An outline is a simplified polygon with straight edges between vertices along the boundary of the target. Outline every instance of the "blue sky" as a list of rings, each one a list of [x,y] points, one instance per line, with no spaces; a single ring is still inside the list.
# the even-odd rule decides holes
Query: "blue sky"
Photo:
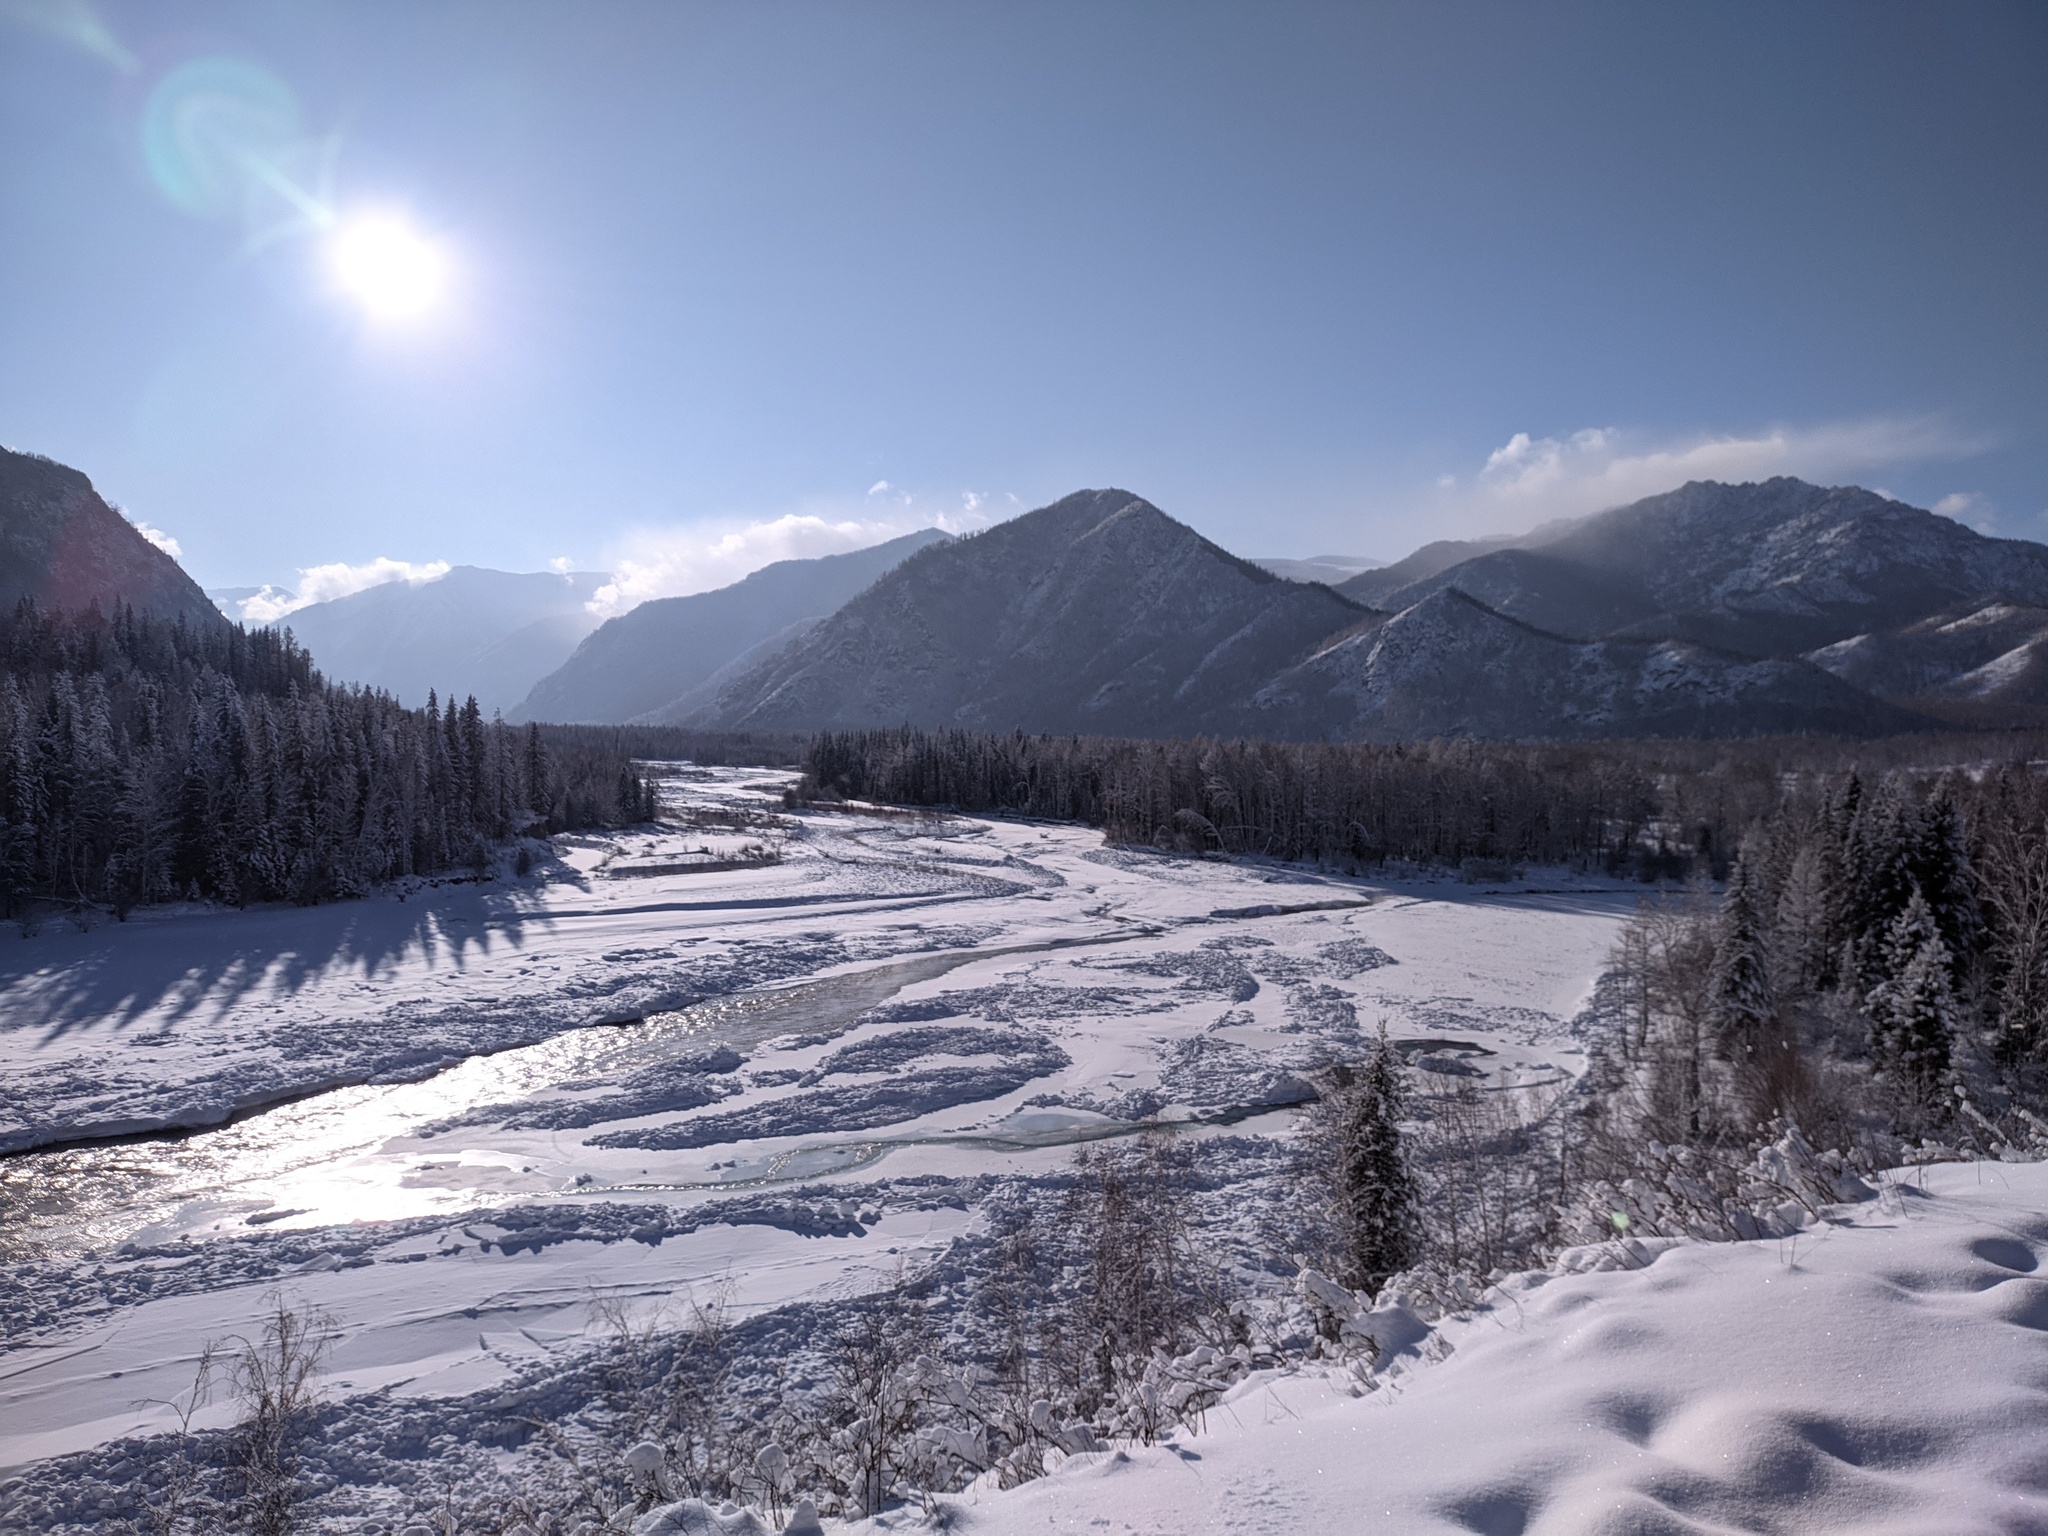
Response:
[[[620,600],[716,583],[776,554],[820,552],[939,519],[964,528],[1086,485],[1124,485],[1244,554],[1402,553],[1430,537],[1519,528],[1682,482],[1784,472],[1875,485],[2010,536],[2048,533],[2048,6],[1846,4],[908,4],[178,3],[174,0],[0,0],[0,441],[73,462],[212,584],[350,580],[372,560],[621,569]],[[436,297],[408,319],[378,314],[336,279],[336,242],[369,219],[400,228],[438,263]]]

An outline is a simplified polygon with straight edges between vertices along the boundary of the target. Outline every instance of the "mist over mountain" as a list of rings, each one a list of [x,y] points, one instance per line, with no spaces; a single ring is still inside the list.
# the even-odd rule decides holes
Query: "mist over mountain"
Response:
[[[1251,562],[1273,574],[1288,580],[1300,582],[1317,582],[1334,586],[1382,566],[1384,562],[1368,557],[1340,555],[1318,555],[1301,558],[1269,557],[1252,556]]]
[[[512,573],[461,565],[432,581],[387,583],[293,611],[273,626],[290,629],[329,679],[386,689],[410,706],[424,703],[430,689],[448,699],[475,696],[484,711],[511,709],[539,679],[560,665],[599,621],[585,606],[609,577],[602,572]]]
[[[49,612],[81,612],[96,603],[109,618],[121,604],[131,605],[139,615],[168,620],[182,619],[199,628],[224,627],[226,620],[180,565],[98,495],[85,474],[40,456],[0,449],[0,604],[9,609],[25,597]]]
[[[534,685],[510,718],[582,723],[667,723],[707,703],[735,666],[762,660],[827,616],[911,554],[949,539],[940,529],[925,529],[861,550],[815,558],[777,561],[722,589],[687,596],[649,600],[599,626]]]
[[[917,553],[773,658],[728,685],[690,723],[734,729],[783,729],[905,722],[1001,729],[1165,734],[1231,729],[1252,692],[1318,638],[1358,620],[1365,610],[1326,588],[1289,582],[1227,552],[1126,490],[1088,490],[975,535]]]

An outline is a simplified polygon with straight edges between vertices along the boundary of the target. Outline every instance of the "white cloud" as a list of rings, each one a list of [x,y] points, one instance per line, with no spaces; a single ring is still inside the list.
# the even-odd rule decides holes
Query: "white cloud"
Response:
[[[1459,520],[1488,531],[1519,530],[1549,518],[1581,515],[1628,503],[1695,480],[1754,481],[1785,474],[1829,484],[1856,478],[1889,466],[1964,456],[1985,447],[1935,420],[1876,420],[1777,428],[1752,436],[1721,435],[1657,441],[1637,432],[1613,428],[1588,429],[1564,438],[1535,438],[1520,432],[1489,456],[1483,469],[1469,481],[1447,476],[1438,481],[1438,497]]]
[[[437,580],[451,569],[448,561],[416,563],[380,557],[360,565],[337,562],[301,569],[297,592],[266,585],[257,595],[243,600],[239,606],[245,623],[271,624],[300,609],[402,579],[416,585]]]
[[[1934,503],[1932,511],[1959,521],[1967,521],[1971,512],[1980,510],[1984,507],[1983,499],[1975,493],[1963,492],[1954,492],[1944,496]]]
[[[158,549],[175,560],[182,558],[182,549],[176,538],[139,519],[130,517],[129,521],[146,540]]]
[[[904,534],[917,525],[864,518],[831,518],[810,514],[786,514],[774,520],[645,531],[630,539],[612,561],[613,580],[597,590],[587,607],[600,617],[612,617],[652,598],[687,595],[728,585],[766,564],[785,559],[809,558],[864,548]]]
[[[874,483],[868,490],[866,494],[871,497],[887,493],[893,489],[891,483],[884,478]]]

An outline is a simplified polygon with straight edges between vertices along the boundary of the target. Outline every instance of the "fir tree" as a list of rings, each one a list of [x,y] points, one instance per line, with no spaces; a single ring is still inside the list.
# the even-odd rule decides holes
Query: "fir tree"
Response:
[[[1405,1157],[1400,1126],[1405,1101],[1398,1058],[1382,1027],[1374,1052],[1344,1087],[1339,1098],[1338,1138],[1340,1219],[1346,1243],[1347,1284],[1367,1293],[1376,1293],[1391,1276],[1409,1267],[1413,1259],[1414,1188]]]
[[[1722,909],[1721,932],[1710,983],[1708,1014],[1719,1048],[1730,1059],[1741,1060],[1754,1055],[1774,1022],[1777,1008],[1768,967],[1763,923],[1748,860],[1738,859],[1731,871]]]
[[[1953,960],[1958,962],[1977,952],[1983,940],[1983,921],[1975,892],[1966,831],[1960,809],[1946,785],[1922,809],[1913,822],[1906,858],[1912,877],[1923,896]]]
[[[1884,978],[1866,996],[1865,1011],[1870,1023],[1872,1051],[1877,1063],[1923,1104],[1935,1104],[1948,1074],[1956,1025],[1956,1006],[1950,972],[1950,956],[1926,899],[1916,890],[1887,933],[1883,949]]]

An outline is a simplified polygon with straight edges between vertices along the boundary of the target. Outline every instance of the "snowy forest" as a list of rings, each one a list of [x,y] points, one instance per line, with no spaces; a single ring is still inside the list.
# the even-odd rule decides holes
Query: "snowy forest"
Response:
[[[600,742],[555,741],[484,719],[474,699],[407,709],[385,693],[328,684],[288,635],[233,626],[201,629],[122,614],[52,615],[26,602],[0,621],[0,917],[54,908],[82,913],[174,899],[310,902],[359,894],[383,880],[485,865],[493,848],[518,833],[636,822],[653,814],[652,792],[627,759]]]
[[[1726,877],[1740,838],[1779,807],[1792,780],[1854,771],[1928,773],[1949,763],[2026,761],[2048,750],[2041,733],[1953,734],[1857,742],[1823,736],[1738,741],[1653,740],[1521,745],[1454,740],[1382,745],[1203,739],[1153,740],[902,729],[819,734],[809,743],[796,799],[850,798],[1099,825],[1113,841],[1187,853],[1223,853],[1308,861],[1353,872],[1392,860],[1454,866],[1466,861],[1574,865],[1654,881]]]

